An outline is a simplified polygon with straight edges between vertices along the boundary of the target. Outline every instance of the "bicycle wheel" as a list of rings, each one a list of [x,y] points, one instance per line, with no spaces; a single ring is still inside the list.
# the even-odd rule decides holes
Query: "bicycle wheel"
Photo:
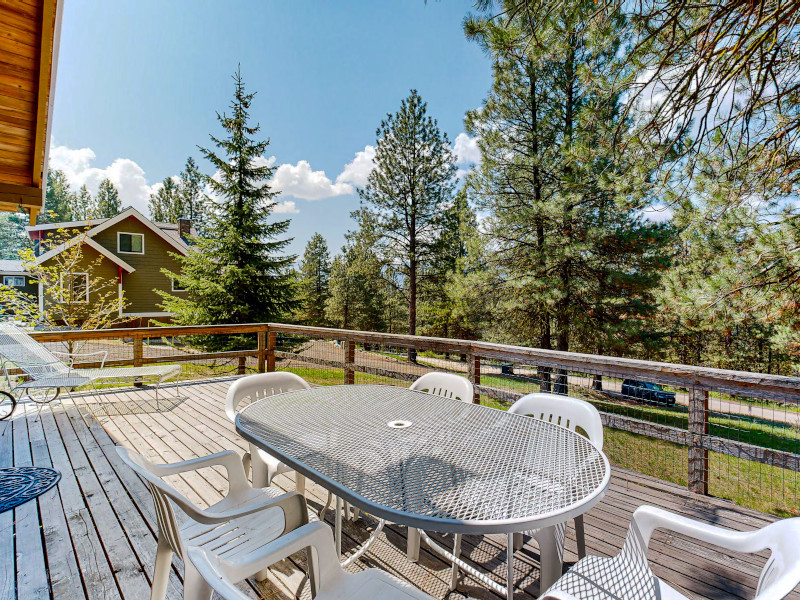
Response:
[[[4,391],[0,391],[0,420],[3,420],[9,418],[13,412],[16,406],[16,400],[13,395],[9,393]]]
[[[60,394],[60,388],[25,388],[24,393],[25,397],[38,404],[46,404],[56,399]]]

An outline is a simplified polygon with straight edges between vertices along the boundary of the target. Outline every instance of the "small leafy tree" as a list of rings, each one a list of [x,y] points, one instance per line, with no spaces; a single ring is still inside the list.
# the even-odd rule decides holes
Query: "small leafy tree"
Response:
[[[19,252],[24,268],[34,280],[43,286],[44,298],[43,306],[39,306],[38,298],[15,287],[0,286],[0,302],[6,314],[29,325],[43,325],[48,328],[65,327],[69,329],[99,329],[111,327],[130,320],[121,314],[127,305],[124,294],[120,295],[116,278],[102,276],[99,271],[107,259],[101,255],[91,259],[85,252],[86,231],[77,234],[78,241],[54,256],[44,264],[38,264],[33,249],[26,249]],[[41,243],[41,252],[45,253],[75,238],[74,233],[60,228]],[[69,351],[75,349],[70,342]]]

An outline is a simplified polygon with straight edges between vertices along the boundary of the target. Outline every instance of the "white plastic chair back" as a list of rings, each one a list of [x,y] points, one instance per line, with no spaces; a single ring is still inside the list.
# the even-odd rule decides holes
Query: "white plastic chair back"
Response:
[[[302,377],[290,372],[270,372],[251,375],[236,380],[230,387],[227,394],[225,404],[225,411],[227,416],[231,421],[235,421],[237,407],[244,400],[249,398],[251,402],[281,393],[305,389],[310,389],[310,385]]]
[[[454,374],[438,372],[431,372],[420,377],[412,383],[409,389],[419,391],[423,391],[435,395],[443,397],[456,399],[465,402],[472,403],[473,399],[474,389],[472,383],[464,377]]]
[[[54,355],[44,346],[18,327],[12,325],[4,324],[0,326],[0,354],[5,359],[16,365],[35,380],[55,375],[64,375],[69,373],[69,367],[61,360]]]
[[[771,554],[760,574],[755,600],[777,600],[783,598],[800,584],[800,518],[792,518],[773,523],[756,532],[754,536],[758,545],[770,549]]]
[[[155,474],[158,466],[152,463],[139,454],[129,449],[118,446],[117,452],[125,463],[144,480],[153,498],[159,530],[159,535],[164,537],[173,551],[180,557],[184,559],[185,553],[179,530],[179,523],[169,499],[174,500],[179,506],[184,507],[191,504],[187,499]]]
[[[602,450],[603,444],[603,428],[601,416],[595,407],[588,402],[567,396],[548,393],[534,393],[523,396],[519,399],[509,408],[508,413],[527,415],[537,419],[553,423],[574,431],[579,427],[585,432],[588,438],[597,448]]]

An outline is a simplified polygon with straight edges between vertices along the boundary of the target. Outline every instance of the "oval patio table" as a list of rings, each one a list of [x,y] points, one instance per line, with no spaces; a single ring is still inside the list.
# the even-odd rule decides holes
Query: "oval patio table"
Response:
[[[447,533],[478,534],[508,534],[508,574],[505,588],[459,560],[460,566],[503,594],[513,598],[513,533],[554,528],[594,507],[602,498],[610,481],[610,468],[606,455],[584,437],[558,425],[496,409],[392,386],[378,385],[336,385],[283,393],[250,404],[236,416],[236,430],[246,439],[337,495],[337,545],[340,549],[340,507],[342,499],[383,520],[407,526],[411,537],[417,529]],[[543,592],[561,574],[561,552],[541,551]]]

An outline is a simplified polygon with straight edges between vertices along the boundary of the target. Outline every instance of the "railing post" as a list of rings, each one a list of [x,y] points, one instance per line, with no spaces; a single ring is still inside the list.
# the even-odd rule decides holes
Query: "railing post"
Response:
[[[240,375],[244,375],[246,372],[246,357],[242,356],[241,355],[238,359],[237,374]]]
[[[344,348],[345,350],[344,384],[351,385],[355,383],[355,373],[353,366],[355,363],[355,342],[346,339]]]
[[[275,372],[275,366],[276,334],[277,332],[269,331],[266,334],[266,368],[267,372]]]
[[[708,450],[704,447],[703,442],[709,431],[708,411],[709,405],[709,391],[692,387],[689,391],[689,404],[688,429],[691,439],[691,444],[689,448],[688,469],[688,489],[696,494],[708,495]]]
[[[143,336],[133,336],[133,367],[141,367],[143,364]],[[134,385],[137,387],[142,387],[142,379],[137,377],[134,381]]]
[[[266,368],[266,345],[267,331],[259,331],[257,334],[258,351],[257,362],[257,371],[260,373],[264,373]]]
[[[471,382],[475,388],[473,392],[473,403],[480,404],[480,394],[477,388],[481,381],[481,358],[476,354],[472,353],[468,355],[468,375]]]

